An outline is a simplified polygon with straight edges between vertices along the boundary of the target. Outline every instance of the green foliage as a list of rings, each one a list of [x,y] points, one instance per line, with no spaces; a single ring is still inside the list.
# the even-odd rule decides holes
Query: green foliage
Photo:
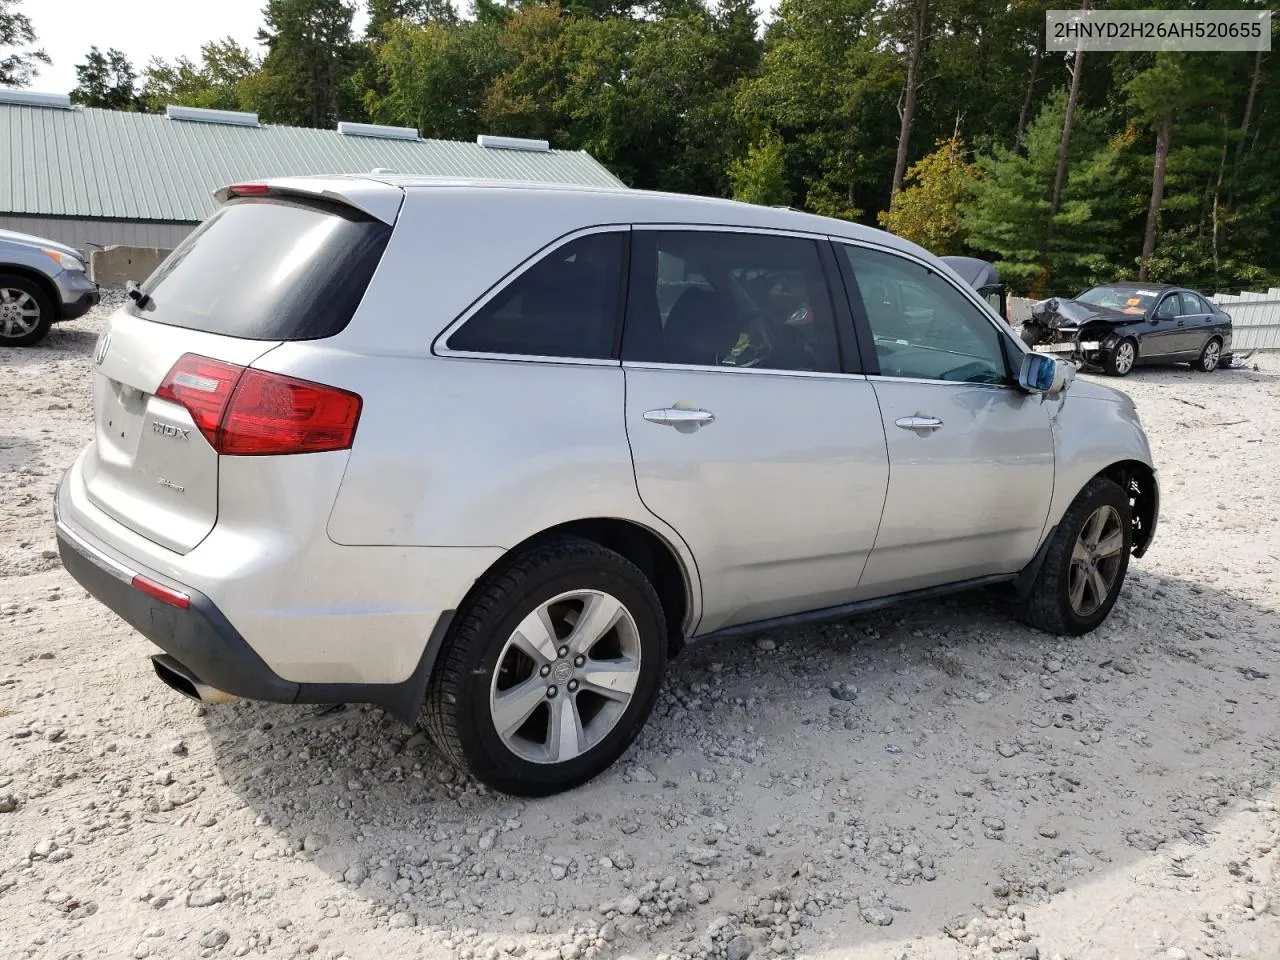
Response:
[[[113,48],[103,54],[96,46],[92,46],[84,62],[76,66],[77,86],[71,93],[71,101],[85,106],[121,110],[137,110],[138,104],[135,86],[136,74],[130,62],[122,52]]]
[[[884,228],[939,255],[958,255],[966,252],[966,230],[960,216],[960,207],[972,194],[979,170],[965,159],[966,148],[962,138],[954,136],[937,142],[937,149],[907,169],[905,188],[895,195],[890,210],[881,212],[877,217]]]
[[[140,98],[145,110],[160,113],[170,104],[225,110],[237,110],[246,108],[245,84],[259,71],[260,63],[250,51],[229,37],[202,45],[200,64],[181,56],[171,63],[153,57],[143,72],[143,85]]]
[[[268,0],[264,12],[265,24],[257,37],[268,49],[261,70],[245,90],[266,122],[331,128],[338,119],[357,119],[351,115],[362,112],[359,97],[346,83],[360,67],[361,54],[351,38],[354,7],[343,0]]]
[[[995,259],[1017,292],[1073,294],[1092,281],[1136,276],[1150,211],[1157,130],[1170,133],[1163,197],[1155,212],[1150,277],[1218,290],[1280,282],[1280,248],[1273,225],[1280,198],[1280,88],[1273,59],[1248,53],[1174,54],[1089,52],[1084,58],[1062,201],[1051,224],[1049,210],[1072,57],[1044,52],[1044,12],[1054,0],[782,0],[762,38],[754,0],[468,0],[365,0],[370,18],[362,39],[352,37],[353,0],[265,0],[262,62],[228,39],[206,45],[197,62],[151,60],[135,97],[129,63],[92,51],[77,96],[80,101],[159,111],[168,103],[257,111],[266,122],[326,127],[343,118],[415,127],[426,137],[465,140],[487,133],[547,139],[556,148],[588,150],[629,185],[792,205],[837,218],[878,222],[938,253],[966,253]],[[15,0],[0,0],[0,82],[25,82],[41,59]],[[914,109],[906,134],[906,186],[889,206],[913,34],[920,10],[926,11]],[[1110,0],[1108,8],[1141,7],[1139,0]]]
[[[51,60],[42,48],[31,48],[37,38],[29,18],[18,10],[23,0],[0,0],[0,86],[27,87],[39,71],[39,64],[49,64]]]
[[[782,141],[775,133],[769,132],[748,148],[746,156],[733,160],[730,166],[729,174],[733,187],[733,199],[745,202],[766,205],[784,206],[790,203],[790,192],[785,181],[785,155]]]

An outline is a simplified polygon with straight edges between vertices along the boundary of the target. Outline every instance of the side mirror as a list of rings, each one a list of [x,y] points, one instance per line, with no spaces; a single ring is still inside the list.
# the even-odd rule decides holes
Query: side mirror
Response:
[[[1018,378],[1019,385],[1028,393],[1040,393],[1052,396],[1060,393],[1068,387],[1075,376],[1075,367],[1071,364],[1041,353],[1032,352],[1024,355]]]

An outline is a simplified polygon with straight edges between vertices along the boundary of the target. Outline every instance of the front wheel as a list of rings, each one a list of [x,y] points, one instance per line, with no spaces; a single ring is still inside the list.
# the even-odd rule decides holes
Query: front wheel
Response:
[[[665,665],[667,642],[664,612],[652,584],[632,562],[590,540],[566,539],[543,543],[518,554],[480,582],[446,639],[428,689],[425,718],[428,731],[448,758],[490,787],[512,795],[543,796],[566,790],[592,779],[613,764],[633,741],[654,707]]]
[[[1137,355],[1137,345],[1133,339],[1125,339],[1120,341],[1104,359],[1104,369],[1108,375],[1122,377],[1128,374],[1136,363]]]
[[[48,333],[53,321],[53,304],[45,292],[38,284],[23,276],[8,274],[0,274],[0,346],[24,347],[32,345],[43,339]]]
[[[1202,372],[1211,372],[1219,367],[1222,359],[1221,352],[1221,341],[1214,337],[1207,342],[1201,352],[1200,356],[1191,364],[1195,369]]]
[[[1112,480],[1100,477],[1089,482],[1067,510],[1052,537],[1046,556],[1020,612],[1023,621],[1047,633],[1073,636],[1090,632],[1105,620],[1116,600],[1126,575],[1132,541],[1131,505],[1125,491]]]

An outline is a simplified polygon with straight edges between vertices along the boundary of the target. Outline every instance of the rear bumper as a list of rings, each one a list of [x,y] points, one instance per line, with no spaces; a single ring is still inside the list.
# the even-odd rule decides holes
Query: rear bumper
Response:
[[[272,669],[210,599],[201,592],[121,555],[83,530],[77,530],[60,513],[61,483],[54,499],[54,517],[59,551],[64,568],[80,585],[171,658],[200,683],[241,698],[282,703],[323,703],[362,702],[379,704],[409,725],[416,721],[434,663],[455,611],[443,610],[432,629],[415,669],[402,681],[394,683],[341,683],[297,682],[284,679]],[[137,575],[189,597],[186,607],[178,607],[133,586]]]

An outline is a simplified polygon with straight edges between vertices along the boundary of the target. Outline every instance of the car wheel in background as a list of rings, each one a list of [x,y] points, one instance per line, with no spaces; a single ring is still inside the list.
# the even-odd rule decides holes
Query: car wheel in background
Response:
[[[1022,620],[1048,633],[1063,635],[1080,635],[1093,630],[1107,617],[1121,589],[1127,570],[1132,540],[1131,506],[1125,491],[1112,480],[1100,477],[1090,481],[1067,510],[1054,532],[1046,555],[1021,611]]]
[[[0,346],[20,347],[33,345],[45,337],[53,322],[53,304],[39,285],[23,276],[0,273]]]
[[[1202,372],[1211,372],[1219,367],[1222,361],[1221,350],[1222,343],[1217,337],[1213,337],[1206,343],[1199,356],[1192,364],[1193,368]]]
[[[426,707],[426,728],[446,756],[487,785],[505,793],[529,796],[549,795],[582,784],[610,767],[632,742],[652,711],[665,668],[667,640],[663,608],[651,583],[635,565],[618,554],[585,539],[557,539],[523,550],[483,579],[473,591],[446,638],[429,686]]]
[[[1123,377],[1131,371],[1137,359],[1137,346],[1134,340],[1127,338],[1118,343],[1105,357],[1103,366],[1106,373],[1112,376]]]

